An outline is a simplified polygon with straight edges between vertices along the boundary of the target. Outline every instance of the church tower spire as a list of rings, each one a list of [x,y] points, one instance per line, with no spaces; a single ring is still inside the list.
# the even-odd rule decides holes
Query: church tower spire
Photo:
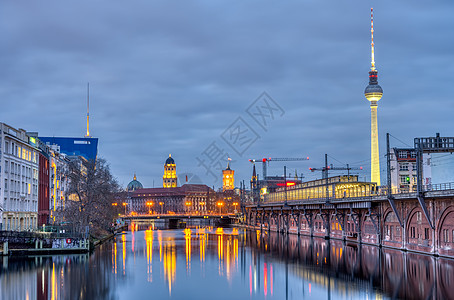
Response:
[[[174,159],[170,156],[172,155],[170,153],[169,156],[166,161],[164,166],[163,185],[164,188],[170,188],[177,187],[177,183],[176,166]]]
[[[233,190],[234,188],[234,169],[233,171],[230,167],[230,163],[231,159],[229,157],[227,167],[226,169],[222,171],[223,177],[223,191],[229,190]]]

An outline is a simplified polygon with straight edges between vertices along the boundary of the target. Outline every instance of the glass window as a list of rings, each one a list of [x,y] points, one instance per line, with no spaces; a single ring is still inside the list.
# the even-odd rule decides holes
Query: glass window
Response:
[[[407,176],[405,175],[400,175],[400,180],[401,184],[403,184],[407,183],[407,179],[406,181]]]
[[[407,163],[401,163],[399,166],[399,170],[402,171],[408,171],[409,169],[409,164]]]
[[[407,158],[407,151],[399,151],[398,153],[398,157],[401,158]]]

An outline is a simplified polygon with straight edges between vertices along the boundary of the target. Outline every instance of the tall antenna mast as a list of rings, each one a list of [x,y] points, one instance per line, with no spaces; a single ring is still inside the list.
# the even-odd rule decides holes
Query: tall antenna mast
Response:
[[[87,131],[85,137],[90,137],[89,128],[89,81],[87,84]]]
[[[374,51],[374,36],[373,19],[373,8],[371,8],[371,70],[374,71],[376,70],[375,66]]]

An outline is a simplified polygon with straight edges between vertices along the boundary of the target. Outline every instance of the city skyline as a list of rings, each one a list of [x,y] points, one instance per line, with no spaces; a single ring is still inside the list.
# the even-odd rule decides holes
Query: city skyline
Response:
[[[215,184],[195,160],[213,141],[228,150],[220,135],[240,116],[261,136],[241,154],[229,151],[237,183],[244,180],[248,183],[252,173],[252,166],[247,159],[261,157],[311,157],[309,162],[287,164],[287,170],[293,174],[295,168],[309,180],[313,178],[307,168],[323,166],[323,154],[328,153],[333,164],[349,163],[363,166],[365,171],[358,174],[370,178],[370,112],[363,95],[370,58],[369,9],[373,6],[375,11],[377,67],[380,71],[380,84],[386,88],[386,95],[380,102],[379,124],[380,166],[383,175],[386,131],[412,146],[414,137],[440,135],[452,136],[451,127],[448,78],[453,68],[453,43],[447,38],[454,21],[449,17],[454,4],[441,1],[434,3],[429,10],[418,2],[393,4],[356,2],[344,5],[332,1],[329,6],[320,4],[281,4],[278,9],[268,3],[215,4],[203,2],[173,4],[154,2],[145,9],[132,6],[126,11],[109,2],[109,7],[92,5],[90,11],[85,10],[86,1],[69,9],[56,1],[25,10],[23,4],[3,4],[1,33],[7,38],[2,52],[2,122],[47,136],[63,137],[72,136],[83,137],[86,131],[86,84],[90,81],[90,135],[99,138],[99,155],[107,159],[114,175],[124,187],[135,174],[144,187],[159,186],[165,159],[171,152],[177,165],[177,175],[190,173],[198,175],[208,186],[222,186],[222,172],[217,170],[219,178]],[[285,112],[264,129],[257,125],[244,111],[265,91]],[[270,162],[270,175],[282,174],[283,164]],[[392,146],[408,147],[394,139]]]

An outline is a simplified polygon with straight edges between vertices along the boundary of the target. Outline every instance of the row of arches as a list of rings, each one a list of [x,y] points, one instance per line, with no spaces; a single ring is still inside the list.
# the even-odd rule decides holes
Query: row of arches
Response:
[[[271,210],[249,209],[246,218],[247,225],[264,230],[341,239],[352,240],[361,243],[377,244],[395,248],[411,250],[454,257],[454,205],[445,205],[443,210],[431,209],[438,213],[434,219],[435,228],[433,230],[417,202],[402,204],[402,210],[406,213],[401,215],[403,219],[403,228],[392,210],[385,202],[371,209],[347,209],[341,210],[303,209],[283,209],[279,207]]]

